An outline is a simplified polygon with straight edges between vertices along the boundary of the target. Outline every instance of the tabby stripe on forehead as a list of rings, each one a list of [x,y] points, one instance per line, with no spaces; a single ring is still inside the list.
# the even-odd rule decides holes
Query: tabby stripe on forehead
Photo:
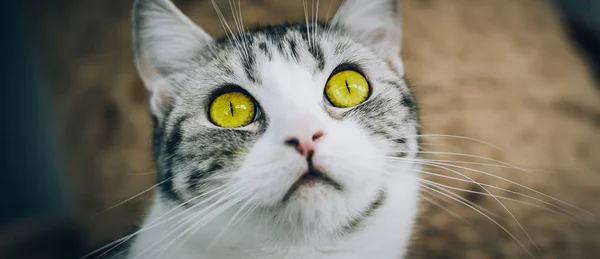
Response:
[[[292,54],[292,58],[293,58],[297,61],[299,61],[299,56],[297,48],[297,44],[293,39],[289,39],[288,41],[291,54]]]
[[[263,54],[267,56],[270,61],[272,59],[272,55],[270,51],[269,50],[267,43],[263,42],[262,41],[259,45],[259,49],[263,52]]]
[[[174,189],[173,184],[173,164],[174,156],[181,142],[182,138],[182,125],[188,117],[187,116],[183,116],[176,119],[176,121],[167,140],[165,148],[164,155],[167,160],[165,166],[166,172],[158,174],[159,178],[159,182],[161,182],[161,189],[168,199],[175,201],[181,200],[178,195]]]
[[[250,51],[246,52],[244,53],[246,54],[242,54],[241,59],[242,65],[246,74],[246,75],[251,82],[255,83],[259,82],[255,74],[254,76],[255,57],[255,56],[254,52]]]
[[[308,44],[308,50],[309,52],[313,57],[317,63],[317,66],[319,70],[323,70],[325,66],[325,59],[323,51],[320,45],[317,44],[319,43],[315,43],[313,44]]]

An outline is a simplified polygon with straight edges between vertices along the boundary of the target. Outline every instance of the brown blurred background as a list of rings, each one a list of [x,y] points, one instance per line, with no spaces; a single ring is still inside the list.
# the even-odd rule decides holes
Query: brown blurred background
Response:
[[[503,147],[501,151],[477,142],[438,137],[425,138],[425,150],[470,154],[508,162],[523,167],[544,170],[527,173],[500,167],[473,165],[469,166],[522,184],[600,216],[600,100],[600,91],[595,80],[590,55],[573,42],[558,13],[550,4],[541,0],[403,0],[403,40],[402,51],[407,73],[421,107],[424,134],[449,134],[471,137]],[[116,0],[57,0],[41,1],[27,10],[28,21],[35,29],[34,38],[38,45],[53,117],[66,170],[73,213],[72,220],[15,224],[0,242],[0,252],[4,248],[16,255],[37,245],[72,248],[80,253],[123,236],[142,218],[152,193],[148,192],[118,206],[112,207],[152,186],[154,179],[150,150],[150,122],[147,109],[147,94],[133,67],[130,40],[129,17],[132,1]],[[506,211],[492,198],[460,191],[455,193],[481,207],[525,245],[525,250],[498,226],[468,207],[439,195],[423,194],[443,207],[424,202],[411,253],[414,258],[528,258],[527,249],[538,258],[600,258],[600,219],[539,194],[489,176],[467,170],[458,170],[480,182],[535,196],[538,201],[502,191],[493,192],[514,200],[503,202],[524,227],[538,247],[534,246]],[[242,0],[242,8],[245,25],[276,23],[283,21],[304,21],[302,1]],[[212,35],[222,35],[224,31],[209,0],[177,0],[175,4]],[[466,190],[481,191],[474,185],[436,177],[426,177],[431,180]],[[326,18],[335,11],[340,1],[322,0],[320,4],[320,17]],[[491,162],[464,156],[426,155],[431,159],[445,159],[484,163]],[[540,201],[550,202],[580,217],[576,220],[547,211],[557,209]],[[21,258],[72,258],[56,255],[52,248],[43,248],[38,256],[30,255]],[[217,1],[226,16],[231,15],[228,1]],[[453,175],[430,168],[431,172]]]

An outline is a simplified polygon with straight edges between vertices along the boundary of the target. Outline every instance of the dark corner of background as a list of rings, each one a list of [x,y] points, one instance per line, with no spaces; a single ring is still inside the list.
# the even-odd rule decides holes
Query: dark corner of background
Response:
[[[67,218],[69,209],[66,183],[60,163],[61,159],[55,141],[54,127],[51,117],[51,105],[46,98],[44,74],[37,61],[36,44],[29,22],[26,18],[25,6],[37,3],[33,0],[20,1],[8,0],[0,0],[0,30],[4,36],[0,43],[0,56],[2,60],[0,70],[1,89],[0,96],[0,209],[0,229],[7,227],[23,219],[34,218]]]
[[[571,38],[579,49],[581,50],[595,75],[597,82],[600,82],[600,1],[596,0],[550,0],[561,12],[562,16],[562,20],[568,31]],[[600,83],[597,84],[600,90]]]

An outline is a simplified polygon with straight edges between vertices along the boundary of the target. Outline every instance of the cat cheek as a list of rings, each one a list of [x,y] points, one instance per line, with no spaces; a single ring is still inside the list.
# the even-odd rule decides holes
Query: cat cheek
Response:
[[[281,202],[282,198],[295,181],[304,171],[308,170],[308,166],[305,161],[294,151],[282,145],[277,147],[268,141],[269,137],[264,135],[265,139],[256,143],[250,150],[245,159],[243,164],[233,175],[237,182],[243,183],[243,188],[247,188],[249,193],[254,193],[256,201],[265,206],[274,206]]]
[[[348,188],[348,191],[353,192],[365,187],[370,187],[379,184],[384,175],[383,156],[378,148],[367,138],[368,137],[354,126],[351,128],[346,125],[345,128],[335,129],[336,134],[332,134],[327,138],[323,138],[323,141],[318,145],[313,162],[316,167],[328,173],[332,178]]]

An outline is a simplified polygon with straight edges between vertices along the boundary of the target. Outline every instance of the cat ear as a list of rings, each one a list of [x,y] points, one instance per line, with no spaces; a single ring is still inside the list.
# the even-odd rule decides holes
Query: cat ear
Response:
[[[364,42],[372,46],[374,50],[386,58],[397,58],[399,54],[401,41],[401,33],[400,10],[397,0],[345,0],[332,19],[331,22],[334,26],[338,26]]]
[[[155,115],[160,116],[170,105],[170,100],[178,91],[166,78],[189,65],[191,61],[191,57],[212,42],[212,38],[204,31],[183,14],[170,0],[135,0],[132,14],[132,24],[133,48],[137,70],[145,85],[151,94],[151,109]]]

